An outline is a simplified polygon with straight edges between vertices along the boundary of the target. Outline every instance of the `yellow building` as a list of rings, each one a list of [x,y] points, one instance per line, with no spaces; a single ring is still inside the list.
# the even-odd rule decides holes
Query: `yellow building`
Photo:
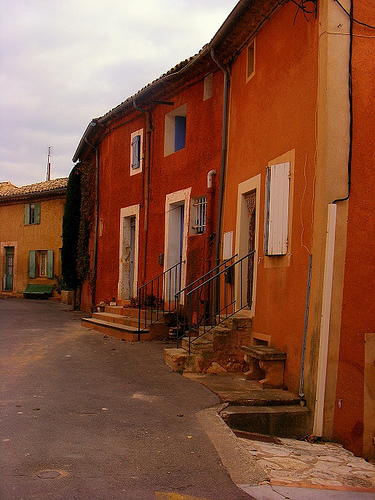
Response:
[[[62,222],[66,196],[67,178],[63,178],[17,187],[8,182],[0,182],[0,258],[1,294],[23,294],[28,284],[39,285],[57,285],[61,277]]]

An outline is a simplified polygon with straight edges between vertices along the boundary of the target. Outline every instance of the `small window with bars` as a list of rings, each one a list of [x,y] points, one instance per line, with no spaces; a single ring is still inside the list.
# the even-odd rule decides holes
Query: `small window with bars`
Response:
[[[192,204],[193,212],[192,228],[195,234],[202,234],[206,232],[207,214],[207,197],[200,197],[194,199]]]

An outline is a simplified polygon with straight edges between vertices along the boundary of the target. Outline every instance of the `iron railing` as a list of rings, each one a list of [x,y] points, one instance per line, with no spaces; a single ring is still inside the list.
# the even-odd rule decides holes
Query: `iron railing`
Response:
[[[255,249],[245,256],[231,263],[229,261],[233,260],[235,256],[215,268],[211,276],[209,276],[200,283],[189,289],[186,294],[186,315],[184,323],[181,328],[189,340],[189,355],[191,351],[191,345],[199,338],[232,316],[239,311],[245,308],[251,307],[252,297],[252,280],[248,278],[252,275],[252,269],[254,265],[254,257]]]
[[[236,254],[210,270],[200,277],[175,294],[176,310],[176,322],[177,326],[176,333],[177,348],[181,338],[187,335],[189,327],[189,316],[187,307],[183,307],[187,304],[187,297],[189,292],[198,287],[218,273],[219,273],[222,268],[225,268],[231,264],[237,255]],[[209,295],[204,298],[204,303],[203,308],[208,306],[210,302],[210,297]]]
[[[137,299],[138,297],[138,340],[140,340],[141,333],[160,320],[167,314],[172,313],[175,309],[175,293],[179,290],[181,283],[181,274],[184,261],[180,261],[159,275],[138,288]]]

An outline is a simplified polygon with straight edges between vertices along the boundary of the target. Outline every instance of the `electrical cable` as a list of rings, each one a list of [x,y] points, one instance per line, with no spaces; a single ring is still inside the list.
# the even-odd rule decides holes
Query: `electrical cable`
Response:
[[[340,7],[349,17],[352,21],[362,26],[363,26],[367,27],[371,29],[375,29],[375,26],[362,22],[354,18],[353,14],[353,10],[351,7],[351,12],[348,12],[339,0],[334,0]]]

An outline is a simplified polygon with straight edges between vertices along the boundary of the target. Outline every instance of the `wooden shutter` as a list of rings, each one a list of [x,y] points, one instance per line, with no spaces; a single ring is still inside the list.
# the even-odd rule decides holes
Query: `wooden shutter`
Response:
[[[140,135],[135,135],[137,136],[134,136],[131,143],[132,157],[132,161],[131,165],[132,169],[136,169],[140,167],[140,158],[141,154],[140,147],[140,139],[141,139]]]
[[[29,254],[29,277],[31,278],[35,278],[36,276],[36,251],[30,251]]]
[[[24,223],[25,225],[29,225],[30,223],[30,204],[25,204],[24,207]]]
[[[286,162],[267,167],[266,176],[266,195],[265,218],[265,255],[286,255],[288,247],[288,232],[289,210],[289,195],[290,173],[290,163]]]
[[[40,203],[38,202],[37,201],[34,205],[34,224],[39,224],[40,222]]]
[[[176,116],[175,119],[175,151],[177,151],[184,148],[185,146],[186,124],[186,117],[184,116]]]
[[[48,250],[47,255],[47,278],[53,278],[54,259],[54,254],[53,250]]]

